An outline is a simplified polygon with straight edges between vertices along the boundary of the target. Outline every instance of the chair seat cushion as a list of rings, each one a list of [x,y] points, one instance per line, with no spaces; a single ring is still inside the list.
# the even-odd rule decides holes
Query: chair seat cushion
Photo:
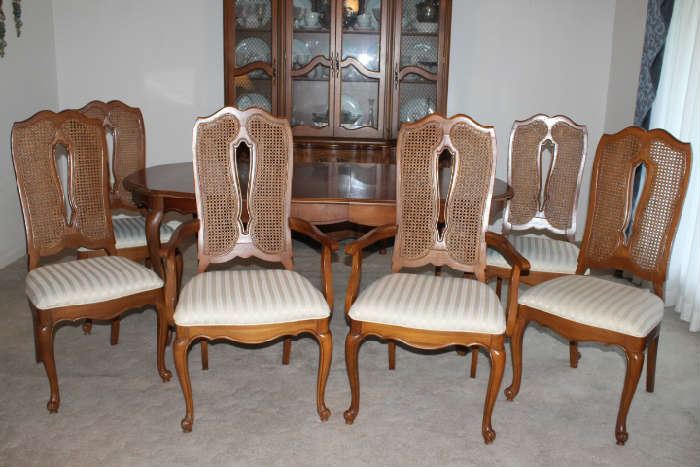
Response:
[[[186,284],[181,293],[174,317],[175,323],[180,326],[235,325],[258,325],[291,322],[313,319],[322,319],[330,316],[330,310],[321,292],[314,287],[306,278],[293,271],[274,269],[265,270],[213,271],[198,274]]]
[[[506,321],[504,311],[496,294],[488,285],[472,279],[401,273],[396,273],[382,277],[362,292],[348,313],[353,320],[425,330],[498,334],[505,332]]]
[[[51,264],[33,269],[28,273],[26,281],[26,294],[33,305],[40,309],[46,309],[67,306],[83,305],[107,301],[163,287],[163,282],[155,272],[127,258],[116,256],[99,257]]]
[[[644,337],[661,322],[664,311],[663,301],[657,296],[647,290],[592,276],[573,275],[560,277],[540,284],[530,288],[519,296],[519,303],[575,322],[637,337]]]
[[[115,238],[116,248],[119,249],[147,246],[145,218],[140,216],[138,217],[113,217],[112,220]],[[160,228],[160,237],[161,243],[166,243],[172,235],[175,229],[170,223],[163,223]]]
[[[571,274],[576,273],[579,249],[575,244],[542,236],[529,236],[518,235],[509,237],[509,240],[517,251],[525,257],[530,263],[532,271]],[[487,265],[496,267],[509,269],[510,265],[500,253],[492,249],[487,249]]]

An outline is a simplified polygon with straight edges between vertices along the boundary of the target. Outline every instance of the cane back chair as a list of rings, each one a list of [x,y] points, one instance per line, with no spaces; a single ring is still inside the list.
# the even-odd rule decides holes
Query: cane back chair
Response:
[[[106,141],[101,123],[75,111],[54,112],[42,111],[27,120],[14,124],[12,132],[12,153],[25,226],[29,272],[26,281],[26,291],[33,320],[36,362],[43,362],[50,383],[51,395],[47,407],[50,412],[57,412],[60,403],[58,382],[53,349],[54,330],[60,323],[85,319],[112,319],[130,309],[154,304],[158,317],[158,339],[157,368],[162,379],[166,381],[172,376],[165,366],[164,358],[166,319],[162,280],[152,271],[127,258],[117,256],[111,220],[107,180]],[[82,247],[107,250],[108,256],[39,265],[42,257],[56,254],[67,248]],[[56,165],[55,150],[57,145],[63,146],[68,154],[68,182],[66,203]]]
[[[225,340],[250,344],[268,342],[285,336],[283,363],[288,362],[290,337],[305,333],[314,336],[319,341],[320,353],[317,386],[317,411],[323,422],[331,415],[323,399],[332,356],[332,337],[329,325],[332,296],[331,255],[338,245],[306,221],[290,217],[293,164],[293,146],[291,128],[286,120],[278,119],[259,109],[242,111],[228,106],[207,118],[198,118],[193,131],[193,154],[198,218],[179,227],[168,244],[166,255],[166,293],[169,310],[174,310],[172,321],[177,331],[173,350],[175,363],[186,404],[186,414],[181,423],[183,431],[191,431],[193,423],[193,403],[187,356],[188,349],[194,340]],[[325,297],[302,276],[293,271],[291,228],[322,244],[322,279]],[[182,290],[176,305],[177,246],[184,237],[198,234],[198,273]],[[284,269],[205,271],[209,265],[252,256],[266,261],[283,263]],[[236,147],[244,143],[250,148],[250,170],[247,196],[243,198],[236,159]]]
[[[659,333],[664,311],[663,294],[667,265],[687,186],[690,168],[691,149],[689,144],[680,142],[665,131],[659,129],[647,131],[638,127],[629,127],[615,134],[602,136],[598,146],[594,163],[586,227],[578,260],[576,275],[563,276],[532,287],[520,296],[516,322],[512,336],[513,382],[505,392],[510,401],[518,394],[522,376],[522,347],[524,330],[529,322],[533,321],[550,328],[571,342],[590,341],[621,347],[625,351],[627,368],[615,429],[617,444],[624,444],[628,438],[626,419],[640,376],[644,360],[644,350],[647,349],[647,392],[653,392]],[[630,272],[641,279],[653,282],[653,294],[645,289],[582,274],[588,269],[616,269]],[[634,171],[641,165],[645,167],[647,175],[639,202],[631,215]]]
[[[566,237],[567,241],[540,235],[512,235],[510,239],[514,246],[531,264],[530,274],[521,278],[522,282],[532,285],[566,274],[575,274],[579,249],[575,244],[576,222],[578,198],[587,149],[587,129],[564,116],[549,117],[539,114],[525,120],[515,122],[511,132],[509,145],[508,182],[514,190],[514,197],[507,201],[501,233],[508,235],[514,231],[534,230]],[[501,281],[509,275],[509,267],[505,259],[494,250],[488,250],[488,277],[497,277],[499,292]],[[548,148],[552,156],[548,171],[543,163],[543,152]]]
[[[513,261],[510,291],[517,290],[520,269],[527,269],[527,263],[502,236],[487,233],[496,157],[495,133],[492,127],[482,127],[467,116],[444,117],[432,115],[416,123],[401,126],[397,143],[397,224],[377,228],[346,247],[345,251],[352,256],[352,273],[347,290],[345,308],[350,327],[346,340],[346,363],[352,395],[351,407],[343,414],[347,423],[353,423],[359,411],[358,350],[363,340],[371,335],[423,349],[436,349],[454,346],[483,347],[489,352],[492,363],[482,422],[482,434],[487,444],[496,439],[491,424],[491,415],[504,369],[505,356],[503,346],[506,329],[506,316],[498,298],[485,282],[486,252],[487,239]],[[392,273],[373,283],[357,298],[361,275],[362,250],[373,243],[395,235],[396,239],[392,260]],[[443,216],[438,185],[438,157],[446,148],[453,155],[454,163]],[[473,275],[475,279],[401,273],[400,269],[420,267],[429,264],[449,267]],[[445,226],[441,232],[437,227],[441,220]],[[511,308],[517,305],[514,297]]]
[[[106,102],[93,100],[80,109],[83,114],[101,121],[108,136],[112,137],[111,183],[109,192],[111,209],[115,214],[112,219],[117,254],[139,262],[151,260],[145,234],[146,229],[145,220],[137,206],[133,202],[131,193],[123,187],[123,180],[130,174],[145,167],[146,152],[145,129],[141,109],[129,106],[118,99]],[[91,250],[82,247],[78,252],[78,259],[105,255],[103,250]],[[161,225],[160,241],[167,242],[175,229],[167,223]],[[118,318],[112,321],[111,340],[112,345],[118,344],[120,323]],[[84,323],[83,329],[86,334],[90,332],[92,324],[89,320]],[[124,216],[125,212],[136,215]]]

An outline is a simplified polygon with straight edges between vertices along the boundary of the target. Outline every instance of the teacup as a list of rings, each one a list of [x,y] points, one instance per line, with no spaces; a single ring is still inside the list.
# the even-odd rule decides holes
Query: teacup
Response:
[[[368,28],[370,25],[371,21],[371,17],[368,13],[364,13],[357,16],[357,25],[361,28]]]
[[[305,16],[305,22],[307,27],[314,27],[318,26],[319,22],[319,18],[320,16],[318,12],[310,11]]]

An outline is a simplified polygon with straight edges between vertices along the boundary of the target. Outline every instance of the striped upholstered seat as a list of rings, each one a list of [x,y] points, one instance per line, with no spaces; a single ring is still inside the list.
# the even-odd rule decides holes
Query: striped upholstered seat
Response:
[[[664,310],[663,300],[647,290],[591,276],[570,275],[550,280],[530,288],[519,297],[519,303],[575,322],[637,337],[644,337],[661,322]]]
[[[533,236],[513,235],[509,239],[517,251],[525,257],[530,263],[531,271],[571,274],[576,272],[579,249],[575,244],[542,236]],[[505,258],[495,250],[487,249],[487,261],[489,266],[511,269]]]
[[[116,248],[120,249],[146,246],[146,235],[145,218],[140,217],[113,217],[112,220],[115,238]],[[175,229],[173,226],[163,222],[160,229],[160,237],[161,243],[166,243],[170,238]]]
[[[406,327],[425,330],[498,334],[505,332],[505,314],[497,296],[489,286],[476,280],[404,273],[395,273],[383,277],[370,285],[358,298],[350,310],[349,315],[353,320]]]
[[[33,269],[28,273],[26,281],[26,293],[32,304],[40,309],[91,304],[112,300],[162,287],[163,283],[156,273],[129,259],[117,256],[104,256],[92,258],[52,264]]]
[[[322,294],[306,279],[294,271],[278,269],[267,269],[263,270],[213,271],[198,274],[182,289],[173,320],[179,326],[232,325],[257,325],[292,322],[310,319],[322,319],[330,316],[330,310]]]

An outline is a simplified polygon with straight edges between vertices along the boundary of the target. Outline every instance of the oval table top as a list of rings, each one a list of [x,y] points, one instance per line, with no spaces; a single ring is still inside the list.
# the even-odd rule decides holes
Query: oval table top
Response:
[[[316,162],[294,163],[292,199],[297,202],[311,201],[327,203],[374,203],[388,204],[396,202],[396,165],[388,163],[328,162]],[[194,179],[192,163],[186,162],[152,166],[135,172],[124,179],[125,189],[150,197],[177,198],[194,198]],[[492,201],[504,201],[511,198],[513,194],[511,187],[501,179],[494,180]],[[241,189],[245,191],[249,171],[247,161],[238,161]],[[450,168],[442,168],[441,173],[441,194],[448,190]]]

